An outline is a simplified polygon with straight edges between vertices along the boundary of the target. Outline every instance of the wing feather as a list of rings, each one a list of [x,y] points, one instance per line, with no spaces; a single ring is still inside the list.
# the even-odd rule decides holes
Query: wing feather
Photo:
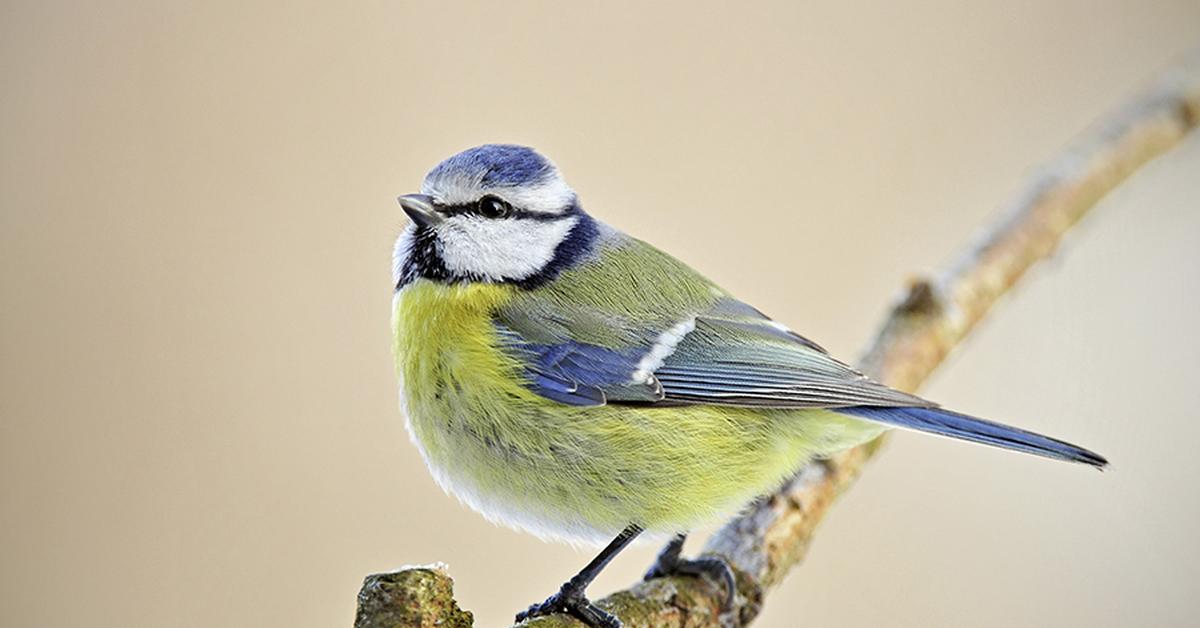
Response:
[[[680,262],[639,241],[619,235],[593,258],[543,287],[523,292],[494,317],[503,347],[525,365],[531,389],[548,398],[575,405],[658,402],[775,408],[908,407],[936,407],[928,401],[884,386],[834,358],[815,343],[777,323],[753,307],[732,298]],[[681,338],[674,332],[686,329]]]

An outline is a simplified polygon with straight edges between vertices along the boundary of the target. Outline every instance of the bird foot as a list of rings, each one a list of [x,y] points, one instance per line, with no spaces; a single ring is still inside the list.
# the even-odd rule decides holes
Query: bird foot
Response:
[[[733,607],[734,598],[737,590],[736,578],[731,567],[723,558],[711,555],[688,559],[681,558],[682,540],[678,539],[668,544],[659,554],[654,564],[644,575],[643,580],[680,575],[699,577],[707,577],[723,585],[725,594],[721,606],[721,613],[729,612]]]
[[[531,605],[527,610],[517,614],[516,619],[517,623],[538,617],[560,613],[566,613],[579,619],[592,628],[622,628],[622,623],[613,615],[601,609],[587,599],[582,589],[573,586],[569,581],[556,593],[541,603]]]

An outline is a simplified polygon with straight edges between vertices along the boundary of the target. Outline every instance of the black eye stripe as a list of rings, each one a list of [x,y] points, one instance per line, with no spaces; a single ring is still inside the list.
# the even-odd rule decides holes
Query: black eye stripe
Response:
[[[505,218],[525,219],[543,222],[549,222],[575,215],[576,211],[574,207],[570,208],[560,214],[551,214],[540,212],[532,212],[509,204],[509,211]],[[469,204],[447,205],[436,205],[438,212],[448,217],[465,214],[487,217],[481,215],[478,202]]]

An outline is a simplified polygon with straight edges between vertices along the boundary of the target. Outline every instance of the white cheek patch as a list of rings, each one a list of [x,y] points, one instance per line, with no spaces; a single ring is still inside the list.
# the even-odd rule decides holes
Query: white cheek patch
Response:
[[[440,255],[447,270],[458,275],[475,275],[491,281],[520,280],[536,274],[552,261],[558,245],[565,239],[579,219],[575,216],[556,220],[507,219],[493,220],[463,215],[449,218],[437,227]]]

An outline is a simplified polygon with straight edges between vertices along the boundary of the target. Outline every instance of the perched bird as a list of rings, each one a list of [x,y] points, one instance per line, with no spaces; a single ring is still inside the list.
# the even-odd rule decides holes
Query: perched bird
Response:
[[[438,484],[489,519],[549,539],[609,545],[553,596],[519,614],[517,620],[565,611],[593,626],[620,626],[619,620],[589,602],[584,590],[613,557],[643,532],[669,540],[647,577],[681,574],[712,576],[723,586],[728,606],[735,592],[732,570],[717,558],[683,559],[680,552],[687,531],[732,512],[772,489],[806,462],[868,441],[890,428],[911,429],[1097,467],[1108,464],[1100,455],[1060,440],[943,409],[930,401],[883,386],[829,355],[824,349],[735,297],[673,257],[590,216],[552,163],[528,147],[484,144],[440,162],[425,178],[420,193],[398,197],[411,222],[397,239],[394,252],[394,353],[408,429]]]

